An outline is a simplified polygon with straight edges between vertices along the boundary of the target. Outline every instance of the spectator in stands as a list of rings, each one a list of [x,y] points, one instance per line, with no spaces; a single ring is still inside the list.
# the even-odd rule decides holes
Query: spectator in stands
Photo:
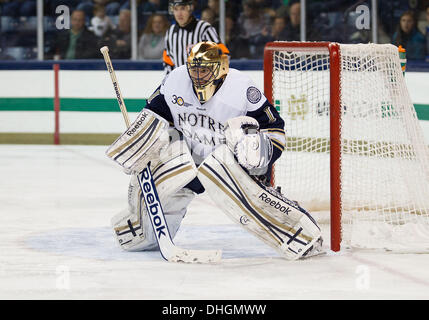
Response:
[[[115,16],[119,15],[119,12],[124,9],[130,9],[129,2],[128,0],[113,0],[106,5],[106,14],[109,16]]]
[[[203,9],[201,13],[201,20],[203,20],[209,23],[218,31],[219,31],[219,27],[218,22],[216,15],[216,14],[211,8],[207,7]]]
[[[165,15],[154,13],[149,18],[145,28],[141,37],[140,36],[138,51],[138,59],[162,59],[164,47],[165,34],[170,25]]]
[[[282,40],[286,40],[286,30],[287,22],[285,17],[283,16],[276,16],[274,19],[271,30],[271,39],[270,41]]]
[[[401,15],[398,27],[396,32],[394,33],[392,43],[397,46],[402,45],[406,50],[406,57],[411,60],[416,59],[425,59],[425,39],[422,33],[417,29],[416,24],[416,20],[413,11],[406,11]]]
[[[92,17],[93,11],[95,6],[104,6],[106,9],[106,14],[110,16],[117,15],[121,6],[125,5],[127,1],[104,0],[83,0],[77,5],[77,9],[85,11],[85,12],[88,17]]]
[[[284,40],[286,37],[285,33],[286,23],[286,18],[282,16],[278,16],[274,18],[271,29],[267,27],[262,30],[261,33],[253,37],[254,38],[250,41],[255,47],[255,53],[250,57],[257,59],[263,56],[264,47],[267,42],[279,40]]]
[[[198,19],[202,18],[201,17],[201,13],[202,9],[203,8],[207,6],[202,6],[202,4],[201,0],[189,0],[192,2],[193,6],[193,16]]]
[[[306,39],[308,41],[315,41],[326,40],[326,27],[324,32],[320,32],[320,15],[326,15],[326,12],[334,12],[337,10],[346,10],[345,7],[350,6],[350,0],[314,0],[312,1],[307,1],[307,10],[306,14],[307,18]],[[282,16],[286,18],[287,23],[284,34],[285,38],[281,40],[294,41],[299,41],[301,38],[301,7],[300,0],[290,0],[287,5],[283,5],[276,9],[276,16]],[[333,32],[337,34],[341,32],[338,25],[333,25]]]
[[[237,28],[235,20],[232,15],[227,15],[225,19],[225,44],[228,48],[230,52],[231,59],[238,59],[247,58],[250,56],[249,49],[248,40],[243,38],[239,34],[236,29]]]
[[[148,20],[152,14],[156,13],[163,14],[167,14],[168,12],[168,6],[165,1],[166,0],[148,0],[143,3],[143,0],[141,4],[137,6],[138,18],[138,28],[139,30],[144,28],[147,26]]]
[[[383,27],[387,34],[391,37],[395,32],[397,28],[397,21],[399,21],[402,13],[409,10],[415,10],[415,6],[418,1],[391,0],[378,0],[378,12],[380,17],[380,21]]]
[[[144,15],[151,14],[156,12],[159,13],[168,11],[168,0],[136,0],[137,7],[137,11],[139,15]],[[130,0],[117,0],[112,3],[111,8],[116,8],[116,13],[112,13],[112,15],[117,15],[119,11],[126,10],[131,10],[131,5]]]
[[[208,0],[207,5],[207,7],[211,9],[213,11],[214,15],[214,19],[218,24],[219,14],[219,0]]]
[[[424,9],[423,14],[425,18],[424,23],[425,27],[429,27],[429,0],[428,0],[427,4]]]
[[[81,1],[82,0],[44,0],[45,6],[44,10],[45,8],[44,14],[50,16],[57,16],[56,9],[58,6],[63,5],[67,6],[70,10],[70,11],[74,11]]]
[[[161,11],[167,11],[168,9],[167,5],[162,1],[160,0],[149,0],[142,4],[141,4],[144,12],[149,12],[153,13]]]
[[[290,1],[280,0],[255,0],[259,3],[262,4],[266,7],[272,10],[276,10],[277,9],[282,5],[285,3],[287,3]]]
[[[131,12],[127,9],[122,9],[119,14],[119,18],[117,27],[113,30],[105,35],[100,42],[100,46],[109,46],[110,55],[112,59],[131,59]]]
[[[263,32],[266,33],[270,32],[270,16],[264,13],[264,8],[255,0],[242,0],[243,10],[238,19],[239,32],[241,37],[247,40],[249,46],[249,50],[250,54],[249,58],[256,59],[260,59],[263,51],[264,44],[261,40],[263,36]]]
[[[91,20],[91,25],[88,29],[93,32],[97,37],[102,37],[108,32],[115,29],[115,26],[110,19],[106,14],[106,10],[104,6],[105,5],[96,5],[95,7],[94,5],[93,17]]]
[[[24,16],[28,17],[29,16],[35,16],[36,14],[37,9],[36,4],[36,0],[17,0],[13,1],[9,0],[2,0],[0,3],[2,3],[1,10],[1,14],[4,16],[17,17]]]
[[[265,0],[255,0],[256,4],[261,8],[264,14],[269,16],[272,19],[274,19],[276,15],[276,12],[277,6],[275,3],[275,1]]]
[[[284,31],[284,35],[285,39],[283,40],[292,41],[299,41],[300,39],[300,12],[301,4],[298,2],[292,2],[291,4],[290,2],[289,13],[289,22]]]
[[[242,0],[243,10],[238,19],[238,24],[242,37],[249,39],[255,36],[260,34],[263,29],[268,27],[270,23],[269,16],[263,15],[263,7],[255,0]]]
[[[97,45],[96,47],[97,40],[94,34],[85,27],[85,12],[81,10],[74,10],[71,15],[71,30],[63,30],[58,33],[53,50],[54,58],[63,59],[82,59],[99,58],[99,53]]]
[[[0,48],[0,60],[14,60],[15,58],[8,54],[4,52],[2,48]],[[0,2],[1,4],[1,0],[0,0]]]
[[[426,21],[427,23],[425,36],[426,38],[426,55],[429,56],[429,4],[426,8],[425,12],[426,14]]]
[[[226,1],[225,6],[226,15],[231,17],[235,20],[236,22],[242,10],[241,3],[241,1]]]

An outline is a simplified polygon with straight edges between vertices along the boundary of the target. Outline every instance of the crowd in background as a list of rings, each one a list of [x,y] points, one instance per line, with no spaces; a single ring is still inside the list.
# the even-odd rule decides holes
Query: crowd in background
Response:
[[[111,57],[115,59],[131,59],[131,13],[129,0],[44,0],[45,28],[45,59],[82,59],[99,58],[99,47],[109,45]],[[264,46],[267,41],[282,40],[291,41],[300,40],[300,0],[226,0],[225,43],[233,59],[262,59]],[[407,50],[407,58],[421,60],[429,56],[429,0],[378,0],[378,42],[400,45]],[[337,0],[307,0],[307,27],[306,39],[310,41],[335,41],[343,43],[353,43],[368,42],[372,40],[370,30],[356,29],[356,5],[363,1]],[[36,0],[0,0],[1,35],[0,42],[0,59],[28,59],[35,58],[36,46],[36,31],[27,26],[31,21],[35,27]],[[169,26],[174,23],[173,17],[168,14],[168,0],[137,0],[138,36],[138,59],[161,59],[164,46],[164,35]],[[194,14],[197,18],[207,21],[215,27],[219,34],[219,0],[194,0]],[[71,11],[70,30],[58,30],[55,25],[58,14],[55,10],[60,5],[66,5]],[[21,48],[21,57],[10,48]],[[371,0],[362,3],[370,6]]]

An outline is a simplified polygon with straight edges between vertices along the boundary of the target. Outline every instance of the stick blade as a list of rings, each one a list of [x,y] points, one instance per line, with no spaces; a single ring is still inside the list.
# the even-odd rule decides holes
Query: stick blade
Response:
[[[221,260],[222,256],[222,250],[192,250],[184,249],[176,247],[166,256],[163,257],[170,262],[194,263],[204,264],[217,263]]]

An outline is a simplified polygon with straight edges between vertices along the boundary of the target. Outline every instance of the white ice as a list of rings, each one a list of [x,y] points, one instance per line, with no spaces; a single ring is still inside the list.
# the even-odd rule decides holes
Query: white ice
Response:
[[[191,249],[223,249],[223,260],[217,265],[197,265],[169,263],[163,260],[158,252],[127,253],[116,246],[110,226],[110,218],[126,206],[128,178],[121,169],[104,155],[105,146],[58,146],[0,145],[0,299],[253,299],[429,299],[429,254],[400,254],[370,250],[344,250],[337,254],[332,253],[302,261],[288,262],[270,248],[229,220],[206,195],[195,198],[174,241],[178,246]],[[329,249],[329,242],[327,238],[324,245]]]

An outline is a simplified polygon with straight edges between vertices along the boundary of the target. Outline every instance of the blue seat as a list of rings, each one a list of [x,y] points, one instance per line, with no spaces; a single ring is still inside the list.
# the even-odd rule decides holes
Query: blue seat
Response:
[[[119,21],[119,16],[117,15],[115,16],[109,16],[110,19],[113,24],[117,26]]]
[[[19,42],[19,36],[17,32],[2,32],[1,36],[2,40],[2,46],[5,47],[13,47],[20,46],[16,44]]]
[[[22,47],[9,47],[4,49],[5,53],[5,54],[12,57],[16,60],[23,60],[25,55],[25,49]]]
[[[18,36],[16,44],[16,46],[21,46],[25,47],[32,46],[36,46],[37,44],[37,33],[33,31],[22,31],[17,34]]]
[[[356,22],[357,18],[362,14],[354,11],[350,11],[352,12],[349,12],[346,18],[346,22],[348,27],[353,28],[357,27],[356,26]]]
[[[48,16],[44,16],[43,21],[44,26],[44,30],[45,32],[52,31],[57,31],[56,24],[56,18]]]
[[[319,15],[322,17],[323,17],[322,22],[323,27],[327,29],[330,29],[335,27],[342,23],[343,20],[341,12],[324,12]]]
[[[0,19],[1,31],[3,32],[7,32],[16,31],[18,27],[19,24],[17,19],[12,17],[6,16],[1,16]]]
[[[343,30],[342,26],[343,22],[343,17],[341,12],[322,12],[317,15],[313,21],[312,28],[318,35],[318,40],[325,41],[341,41],[341,30]]]
[[[31,16],[29,17],[19,17],[18,21],[18,25],[17,27],[19,31],[34,31],[35,34],[37,31],[37,17],[35,16]]]
[[[24,59],[27,60],[32,60],[37,59],[37,47],[25,47],[24,50]]]

